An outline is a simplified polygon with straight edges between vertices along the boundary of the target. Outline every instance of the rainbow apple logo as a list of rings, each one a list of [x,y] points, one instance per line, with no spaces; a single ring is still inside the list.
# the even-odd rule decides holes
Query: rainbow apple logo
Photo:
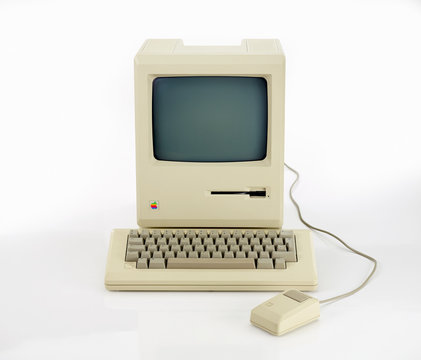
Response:
[[[153,210],[158,210],[159,205],[157,201],[150,201],[150,208]]]

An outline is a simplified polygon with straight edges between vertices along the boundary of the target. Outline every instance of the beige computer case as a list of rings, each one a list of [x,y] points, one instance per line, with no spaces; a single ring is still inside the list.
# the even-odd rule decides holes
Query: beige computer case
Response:
[[[284,105],[285,59],[279,40],[243,40],[240,46],[220,47],[207,47],[185,46],[181,40],[147,40],[135,57],[136,155],[137,173],[137,215],[138,225],[145,228],[150,227],[247,227],[282,228],[283,197]],[[160,161],[154,159],[152,137],[152,82],[156,77],[167,76],[205,76],[244,76],[263,77],[267,80],[268,98],[268,127],[267,156],[263,161],[230,163],[191,163]],[[247,191],[265,189],[268,195],[263,198],[256,198],[245,195],[211,195],[210,191]]]

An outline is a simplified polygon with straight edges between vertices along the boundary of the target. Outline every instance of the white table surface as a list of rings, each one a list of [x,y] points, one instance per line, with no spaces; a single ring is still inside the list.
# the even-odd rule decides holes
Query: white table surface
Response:
[[[0,334],[0,359],[56,359],[59,353],[61,359],[110,359],[123,358],[160,359],[186,359],[279,358],[290,355],[295,358],[316,357],[331,359],[344,358],[361,358],[414,359],[420,357],[419,338],[421,284],[419,280],[420,270],[420,246],[408,245],[402,246],[386,243],[382,246],[365,246],[365,250],[379,259],[379,269],[372,282],[356,296],[331,304],[322,305],[321,318],[313,323],[282,337],[274,337],[249,324],[250,310],[276,293],[240,293],[109,292],[104,289],[103,280],[108,235],[103,232],[30,232],[4,237],[1,242],[0,254],[2,293],[0,300],[1,317]],[[370,267],[369,263],[315,236],[320,288],[313,296],[323,298],[353,287],[366,275]],[[399,230],[395,238],[408,238],[412,235]]]

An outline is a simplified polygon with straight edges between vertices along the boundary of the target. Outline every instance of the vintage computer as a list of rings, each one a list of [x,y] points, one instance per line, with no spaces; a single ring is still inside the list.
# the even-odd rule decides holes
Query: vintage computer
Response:
[[[349,296],[364,287],[376,269],[375,259],[352,248],[336,235],[313,226],[304,220],[290,188],[290,197],[297,209],[300,220],[309,228],[332,236],[351,251],[372,261],[375,265],[366,280],[357,288],[344,294],[320,301],[299,291],[315,290],[318,284],[313,246],[309,230],[289,230],[283,228],[283,177],[284,161],[284,109],[285,59],[279,40],[243,40],[240,46],[185,46],[181,40],[146,40],[135,58],[136,163],[137,171],[137,229],[117,229],[112,232],[106,268],[105,285],[108,290],[233,291],[263,291],[284,290],[286,291],[252,310],[251,323],[277,336],[319,318],[319,304]]]
[[[137,209],[138,229],[117,229],[112,232],[106,272],[105,284],[108,290],[277,290],[292,288],[314,290],[318,284],[312,241],[308,230],[283,230],[284,103],[285,59],[279,40],[244,40],[240,46],[224,47],[210,47],[184,46],[182,40],[147,40],[135,57],[136,161],[137,167]]]

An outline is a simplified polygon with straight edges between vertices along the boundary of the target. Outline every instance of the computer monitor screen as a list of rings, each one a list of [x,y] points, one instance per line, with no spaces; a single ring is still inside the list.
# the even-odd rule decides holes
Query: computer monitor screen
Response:
[[[187,77],[158,77],[153,82],[152,106],[153,148],[155,158],[164,161],[197,162],[234,162],[263,160],[266,156],[267,148],[268,110],[267,83],[263,77],[223,76],[189,76]]]

